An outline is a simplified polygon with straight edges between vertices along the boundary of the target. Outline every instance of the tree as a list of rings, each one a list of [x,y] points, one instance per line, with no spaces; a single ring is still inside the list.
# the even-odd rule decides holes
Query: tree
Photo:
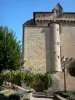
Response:
[[[15,70],[19,69],[22,62],[21,60],[22,60],[21,50],[20,41],[17,41],[17,37],[16,39],[15,34],[12,30],[7,29],[9,28],[7,27],[0,26],[0,72],[3,70],[10,69],[11,70]]]
[[[68,70],[70,74],[70,75],[75,77],[75,60],[71,62],[69,66]]]

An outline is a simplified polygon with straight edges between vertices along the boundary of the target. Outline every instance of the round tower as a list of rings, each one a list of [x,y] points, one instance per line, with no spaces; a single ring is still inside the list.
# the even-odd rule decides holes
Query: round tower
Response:
[[[52,72],[56,72],[61,71],[61,63],[60,59],[61,61],[60,54],[60,24],[56,22],[53,22],[49,24],[50,28],[51,44],[51,70]]]

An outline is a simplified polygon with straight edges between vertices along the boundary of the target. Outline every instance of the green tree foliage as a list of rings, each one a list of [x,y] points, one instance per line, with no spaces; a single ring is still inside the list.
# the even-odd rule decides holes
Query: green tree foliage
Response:
[[[20,41],[17,41],[17,40],[13,31],[11,29],[11,31],[7,28],[9,27],[6,27],[0,26],[0,73],[2,70],[9,69],[14,70],[19,69],[21,63],[21,59],[22,55],[21,54],[21,50]]]
[[[74,61],[70,63],[68,70],[70,74],[70,75],[75,77],[75,59]]]

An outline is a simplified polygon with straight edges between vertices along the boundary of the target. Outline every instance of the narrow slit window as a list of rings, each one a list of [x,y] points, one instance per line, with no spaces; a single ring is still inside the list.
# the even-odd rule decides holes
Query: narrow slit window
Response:
[[[58,57],[59,59],[59,56]]]
[[[59,42],[57,42],[57,45],[59,45]]]
[[[56,53],[55,51],[54,54]]]
[[[58,29],[57,30],[58,32]]]

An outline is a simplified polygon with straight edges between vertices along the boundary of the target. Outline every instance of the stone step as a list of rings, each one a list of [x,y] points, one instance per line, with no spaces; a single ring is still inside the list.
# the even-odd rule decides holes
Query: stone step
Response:
[[[53,98],[53,96],[47,95],[44,93],[40,92],[36,92],[32,94],[33,97],[42,98]]]

